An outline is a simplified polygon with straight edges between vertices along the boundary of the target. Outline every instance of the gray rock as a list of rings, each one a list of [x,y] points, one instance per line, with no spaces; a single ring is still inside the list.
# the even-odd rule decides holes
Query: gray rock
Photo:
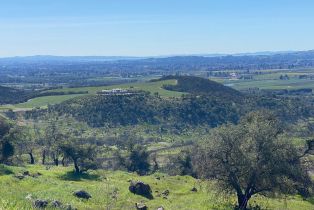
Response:
[[[69,204],[67,204],[64,209],[67,210],[76,210],[78,209]]]
[[[25,177],[25,176],[21,174],[16,174],[18,175],[14,175],[14,177],[20,180],[24,179]]]
[[[76,191],[72,194],[75,196],[79,198],[86,199],[90,199],[92,196],[87,192],[83,190],[80,190]]]
[[[38,199],[34,201],[34,207],[37,208],[43,209],[47,207],[48,205],[48,201],[44,200],[43,200]]]
[[[53,207],[58,208],[62,207],[62,203],[60,201],[56,200],[53,200],[55,201],[51,201],[53,202],[51,203]]]
[[[143,183],[145,182],[137,181],[133,181],[130,183],[129,190],[129,191],[135,194],[140,195],[149,199],[153,199],[151,187],[147,184]]]
[[[169,195],[170,191],[168,190],[166,190],[161,193],[164,197],[167,197]]]
[[[162,207],[158,207],[157,210],[166,210]]]
[[[31,175],[33,178],[38,178],[36,177],[42,176],[42,174],[38,172],[35,173]]]
[[[135,205],[137,210],[147,210],[148,209],[146,205],[142,203],[136,203]]]
[[[31,194],[30,194],[29,194],[24,198],[31,201],[33,200],[33,198]]]
[[[25,176],[30,176],[30,172],[28,171],[24,171],[23,174]]]
[[[193,192],[197,192],[198,191],[197,188],[194,187],[190,190]]]

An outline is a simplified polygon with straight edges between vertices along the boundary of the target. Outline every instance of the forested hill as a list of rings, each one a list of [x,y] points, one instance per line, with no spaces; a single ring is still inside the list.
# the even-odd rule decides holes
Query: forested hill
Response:
[[[23,102],[31,98],[31,93],[25,91],[12,88],[0,86],[0,104],[13,104]]]
[[[200,79],[193,77],[168,77],[162,79],[177,79],[178,84],[173,86],[167,86],[177,91],[182,91],[191,93],[178,98],[164,98],[157,95],[144,92],[140,92],[134,95],[92,95],[75,98],[53,106],[49,106],[48,112],[54,112],[60,115],[71,115],[80,121],[87,122],[90,126],[97,127],[107,126],[112,127],[130,125],[143,124],[160,125],[181,128],[188,126],[192,126],[205,125],[213,127],[229,122],[236,123],[242,115],[251,111],[261,109],[267,109],[274,110],[281,119],[286,122],[292,122],[302,118],[314,117],[314,104],[306,98],[293,98],[254,96],[246,96],[237,91],[208,80]],[[47,110],[37,110],[26,113],[31,117],[37,117],[47,113]]]
[[[240,92],[236,90],[229,87],[227,87],[219,83],[203,78],[192,76],[174,76],[170,75],[172,76],[166,76],[154,81],[163,80],[173,80],[173,79],[177,80],[177,84],[175,85],[166,85],[162,88],[173,91],[183,92],[195,94],[204,94],[214,96],[228,100],[243,99],[243,94]]]
[[[145,123],[150,124],[171,124],[180,127],[204,124],[214,127],[227,122],[236,122],[238,119],[238,111],[234,105],[233,101],[220,100],[220,98],[209,96],[198,96],[190,95],[179,98],[167,99],[145,93],[141,93],[136,95],[122,96],[117,95],[111,96],[106,96],[102,95],[82,97],[73,99],[60,104],[49,107],[49,112],[54,111],[61,115],[66,114],[70,114],[80,121],[86,122],[91,126],[98,127],[106,125],[112,126],[127,125],[132,125]]]
[[[83,97],[70,100],[55,106],[51,106],[50,109],[60,114],[70,114],[81,121],[87,122],[89,125],[97,127],[107,125],[111,126],[128,125],[132,125],[144,123],[153,124],[169,124],[169,122],[180,127],[198,125],[202,124],[214,127],[227,122],[236,122],[239,118],[241,110],[236,104],[242,104],[245,97],[239,92],[223,85],[203,78],[183,76],[168,76],[159,80],[177,80],[177,84],[172,86],[165,86],[164,88],[170,90],[184,92],[188,94],[180,98],[164,98],[144,92],[140,92],[134,95],[114,95],[108,96],[100,95]]]

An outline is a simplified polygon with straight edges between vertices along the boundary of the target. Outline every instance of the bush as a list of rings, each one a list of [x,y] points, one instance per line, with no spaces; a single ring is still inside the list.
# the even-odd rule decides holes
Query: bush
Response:
[[[127,170],[131,172],[135,172],[139,174],[140,175],[145,175],[150,171],[149,154],[146,149],[146,148],[140,145],[135,145],[135,146],[131,148],[126,157],[119,155],[119,161],[120,165],[127,169]]]

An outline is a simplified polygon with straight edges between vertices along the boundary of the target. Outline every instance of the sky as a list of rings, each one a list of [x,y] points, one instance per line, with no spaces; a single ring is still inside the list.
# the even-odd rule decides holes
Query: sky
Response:
[[[240,53],[270,51],[309,50],[314,49],[314,0],[309,0],[0,0],[0,57],[40,55],[75,55],[90,56],[94,55],[111,56],[148,56],[227,53]]]

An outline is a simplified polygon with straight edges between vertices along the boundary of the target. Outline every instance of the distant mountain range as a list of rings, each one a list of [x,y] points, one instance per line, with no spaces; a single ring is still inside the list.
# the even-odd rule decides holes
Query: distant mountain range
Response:
[[[145,57],[117,56],[35,56],[23,57],[1,58],[0,61],[0,73],[2,68],[9,72],[12,69],[20,70],[22,69],[29,70],[40,69],[51,70],[62,70],[66,69],[77,70],[83,70],[90,71],[91,69],[104,70],[111,72],[121,71],[126,72],[145,72],[149,71],[182,72],[187,72],[199,70],[203,71],[220,70],[250,70],[273,69],[285,69],[308,68],[314,68],[314,50],[308,51],[260,52],[254,53],[232,54],[228,55],[222,54],[184,55],[170,56]]]
[[[42,55],[36,55],[34,56],[20,56],[12,57],[0,58],[0,62],[3,61],[11,61],[30,62],[43,62],[48,61],[46,62],[53,61],[69,61],[74,62],[72,61],[82,62],[86,61],[90,62],[95,61],[109,61],[128,60],[134,60],[143,59],[143,57],[120,56],[62,56]]]
[[[137,56],[139,57],[133,56],[64,56],[44,55],[24,56],[6,57],[0,58],[0,61],[20,61],[25,62],[52,61],[109,61],[132,60],[152,59],[176,57],[212,57],[243,56],[270,56],[275,55],[298,54],[307,54],[309,53],[314,54],[314,49],[309,51],[268,51],[258,52],[246,53],[224,54],[217,53],[215,54],[179,54],[159,56]]]

